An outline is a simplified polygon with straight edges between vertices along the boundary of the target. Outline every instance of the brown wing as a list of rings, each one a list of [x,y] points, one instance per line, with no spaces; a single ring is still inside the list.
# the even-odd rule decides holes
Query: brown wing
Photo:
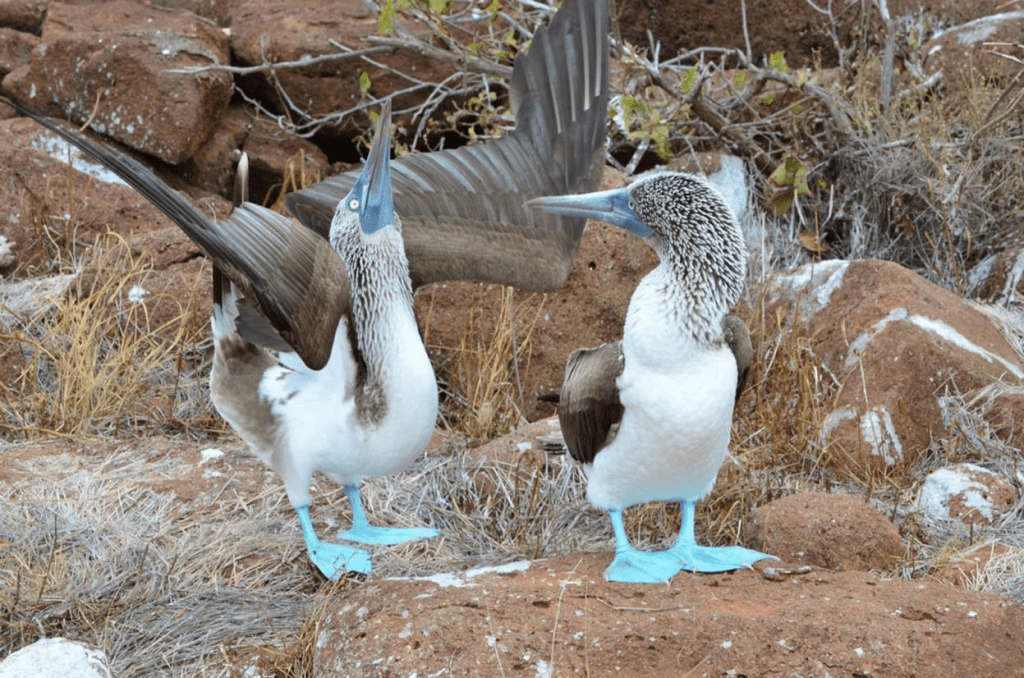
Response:
[[[517,56],[510,91],[517,122],[516,130],[499,139],[469,147],[400,157],[391,162],[395,210],[402,217],[404,238],[414,287],[438,280],[467,279],[504,284],[543,292],[559,288],[568,276],[586,220],[525,209],[522,204],[532,197],[587,192],[599,188],[605,157],[609,46],[608,0],[567,0],[549,25],[537,30],[527,53]],[[285,203],[301,222],[326,237],[335,206],[348,192],[359,174],[351,171],[288,195]]]
[[[748,327],[736,316],[727,314],[722,323],[724,337],[736,360],[738,376],[736,391],[736,401],[738,402],[746,383],[753,356],[753,350]]]
[[[8,102],[21,112],[76,146],[112,171],[176,223],[241,291],[243,295],[311,369],[320,369],[328,361],[337,324],[350,307],[349,284],[342,262],[329,243],[290,218],[251,203],[242,204],[223,222],[215,223],[147,168],[123,152],[69,130],[16,102]]]
[[[573,352],[568,360],[558,406],[559,419],[564,440],[572,457],[581,463],[591,463],[602,448],[609,442],[622,418],[623,407],[620,401],[616,380],[623,370],[623,359],[620,342],[587,349],[579,349]]]

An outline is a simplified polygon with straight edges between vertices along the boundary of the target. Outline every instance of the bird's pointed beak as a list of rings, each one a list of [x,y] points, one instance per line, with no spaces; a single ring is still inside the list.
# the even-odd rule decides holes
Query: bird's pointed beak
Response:
[[[391,101],[386,99],[381,108],[371,149],[362,172],[346,199],[347,205],[352,205],[354,200],[358,201],[356,208],[362,231],[367,234],[371,234],[386,226],[394,223],[394,212],[390,171],[391,131]]]
[[[651,236],[651,230],[638,217],[632,205],[632,199],[626,188],[621,188],[604,191],[566,196],[550,196],[531,199],[525,203],[526,207],[569,216],[574,216],[601,221],[621,227],[641,237]]]

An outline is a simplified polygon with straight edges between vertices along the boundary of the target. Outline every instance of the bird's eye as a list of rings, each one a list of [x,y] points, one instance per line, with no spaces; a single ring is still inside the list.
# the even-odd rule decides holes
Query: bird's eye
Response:
[[[358,209],[359,205],[359,200],[355,198],[354,198],[349,201],[349,202],[348,206],[350,210],[354,210]]]
[[[635,210],[635,201],[631,198],[628,202],[628,206],[630,210]]]

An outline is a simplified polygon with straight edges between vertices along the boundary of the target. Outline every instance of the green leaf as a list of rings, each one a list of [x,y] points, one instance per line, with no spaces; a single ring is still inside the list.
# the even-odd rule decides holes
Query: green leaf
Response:
[[[773,52],[769,57],[769,65],[782,73],[786,73],[789,71],[789,67],[785,60],[784,51]]]
[[[769,178],[773,183],[783,187],[788,186],[793,187],[793,195],[809,195],[811,192],[807,182],[808,166],[799,160],[791,156],[787,156],[784,160],[772,173]]]
[[[371,87],[371,81],[367,71],[362,71],[359,78],[360,89],[361,93],[365,95]]]
[[[500,5],[499,0],[493,0],[484,11],[490,13],[490,17],[488,20],[488,24],[492,24],[498,17],[501,9]]]
[[[657,154],[663,161],[668,162],[671,158],[671,148],[669,140],[669,130],[668,125],[663,124],[655,127],[652,132],[651,137],[654,142],[654,147]]]
[[[396,15],[396,10],[394,4],[394,0],[387,0],[385,4],[381,9],[378,25],[378,33],[383,36],[391,35],[394,31],[394,23]]]
[[[694,86],[696,84],[698,75],[696,67],[695,67],[688,70],[684,75],[680,85],[683,92],[689,92]]]

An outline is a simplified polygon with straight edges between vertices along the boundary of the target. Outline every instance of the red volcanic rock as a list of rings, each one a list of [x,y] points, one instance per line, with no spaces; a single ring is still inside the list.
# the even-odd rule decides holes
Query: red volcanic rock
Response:
[[[90,128],[171,164],[179,164],[193,155],[210,137],[226,109],[232,89],[232,77],[226,73],[182,74],[174,70],[230,63],[227,37],[220,29],[189,12],[170,12],[127,0],[105,3],[101,13],[91,6],[51,3],[43,27],[42,41],[33,51],[30,65],[13,70],[3,81],[3,92],[45,112],[80,123],[90,120]]]
[[[823,425],[822,435],[838,452],[831,456],[845,473],[861,476],[871,468],[890,467],[908,468],[945,428],[937,399],[951,390],[972,391],[1001,379],[1017,384],[1024,375],[1018,356],[990,318],[961,297],[896,264],[877,260],[831,261],[805,266],[772,279],[765,290],[769,314],[779,313],[801,326],[817,356],[840,383],[834,404]]]
[[[776,500],[753,510],[745,532],[752,548],[778,556],[784,561],[837,570],[872,570],[889,571],[905,554],[906,546],[892,522],[860,499],[847,495],[812,492],[802,492]]]

